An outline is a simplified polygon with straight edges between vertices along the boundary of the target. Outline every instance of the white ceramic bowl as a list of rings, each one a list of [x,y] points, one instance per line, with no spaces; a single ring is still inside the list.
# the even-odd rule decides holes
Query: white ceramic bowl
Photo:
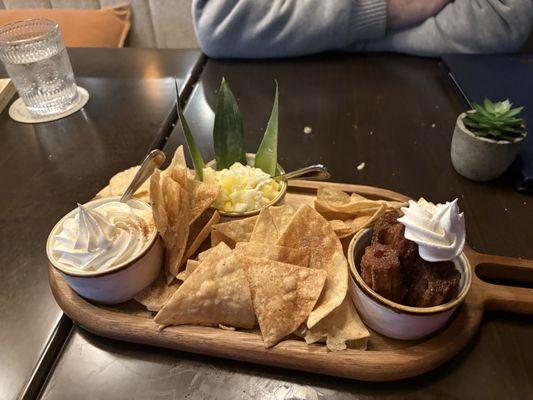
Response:
[[[163,261],[163,249],[156,230],[151,235],[145,248],[134,258],[126,262],[112,267],[104,271],[83,271],[58,262],[52,251],[52,243],[55,236],[61,229],[65,220],[74,216],[78,209],[74,209],[61,219],[52,230],[48,238],[46,246],[47,255],[50,263],[63,277],[74,291],[84,298],[101,303],[112,304],[120,303],[131,299],[138,293],[153,282],[157,277],[161,269]],[[110,201],[118,201],[120,197],[108,197],[88,202],[85,207],[94,208]],[[132,199],[128,203],[132,202],[137,206],[143,208],[151,208],[148,204],[140,200]]]
[[[420,339],[433,333],[445,325],[454,312],[464,300],[470,287],[472,278],[470,265],[466,257],[463,253],[453,260],[456,268],[461,274],[459,293],[455,299],[442,305],[431,307],[411,307],[396,303],[374,292],[364,281],[359,272],[360,261],[366,248],[370,243],[372,235],[372,229],[363,229],[353,237],[348,250],[348,258],[352,279],[350,279],[349,292],[363,321],[373,330],[385,336],[397,339],[408,340]]]

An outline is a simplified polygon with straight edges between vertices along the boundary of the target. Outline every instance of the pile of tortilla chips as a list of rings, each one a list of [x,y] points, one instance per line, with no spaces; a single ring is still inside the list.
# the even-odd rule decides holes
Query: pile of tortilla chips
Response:
[[[288,205],[265,208],[257,216],[220,222],[218,213],[210,208],[218,193],[218,188],[195,180],[187,169],[181,146],[166,170],[153,172],[149,185],[143,187],[134,195],[142,199],[148,197],[152,205],[156,226],[165,246],[165,267],[160,277],[150,286],[136,296],[136,300],[155,313],[154,321],[161,326],[188,324],[216,326],[226,329],[254,329],[258,324],[265,347],[269,348],[291,335],[303,337],[308,344],[323,341],[331,351],[343,350],[348,347],[365,348],[369,333],[362,323],[348,294],[348,267],[336,226],[342,222],[353,229],[355,219],[364,217],[370,220],[374,214],[394,205],[365,200],[367,207],[353,206],[355,199],[346,201],[337,194],[326,190],[320,190],[315,209],[307,204],[295,209]],[[115,176],[100,194],[121,195],[137,169],[130,169]],[[211,237],[211,247],[199,253],[200,245]],[[354,209],[361,214],[354,217]]]
[[[187,168],[182,145],[176,151],[170,164],[164,171],[156,170],[148,181],[137,190],[133,197],[143,200],[149,200],[153,208],[154,220],[158,231],[165,245],[165,270],[167,283],[171,283],[178,274],[180,269],[210,235],[212,225],[216,224],[220,218],[219,213],[209,208],[218,195],[220,187],[195,180],[190,174]],[[98,197],[122,195],[133,178],[139,167],[133,167],[125,171],[119,173],[110,180],[109,185],[98,193]],[[160,289],[149,287],[139,296],[139,301],[145,296],[150,297],[156,295],[150,289]],[[150,303],[149,308],[158,308]]]
[[[347,262],[340,242],[329,223],[310,206],[305,205],[295,210],[289,205],[263,209],[258,216],[215,224],[211,228],[211,248],[199,254],[196,260],[188,260],[185,270],[178,274],[178,279],[183,281],[155,317],[155,322],[162,325],[196,324],[251,329],[258,323],[265,347],[271,347],[291,334],[303,336],[308,344],[324,340],[331,351],[345,350],[347,346],[365,348],[369,333],[360,320],[347,294],[348,276]]]
[[[328,220],[330,224],[339,238],[344,238],[352,236],[360,230],[371,226],[382,214],[393,209],[398,209],[407,204],[403,202],[380,200],[372,200],[355,193],[349,195],[342,191],[326,186],[318,188],[315,204],[315,209]]]

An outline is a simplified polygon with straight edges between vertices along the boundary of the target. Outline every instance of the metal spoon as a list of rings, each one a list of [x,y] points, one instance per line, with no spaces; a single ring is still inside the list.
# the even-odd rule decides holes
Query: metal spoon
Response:
[[[138,171],[132,180],[130,184],[120,199],[120,202],[127,202],[133,195],[137,190],[152,174],[156,168],[160,167],[166,158],[164,153],[160,150],[155,149],[151,151],[146,157],[142,163]]]
[[[285,181],[291,179],[298,178],[308,180],[325,180],[330,178],[331,176],[327,169],[323,164],[319,164],[309,166],[290,172],[280,175],[272,177],[272,179],[280,181]]]

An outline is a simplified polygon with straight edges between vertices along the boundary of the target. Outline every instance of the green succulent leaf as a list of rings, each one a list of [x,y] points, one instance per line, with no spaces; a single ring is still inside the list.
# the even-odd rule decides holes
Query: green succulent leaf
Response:
[[[265,132],[264,136],[255,157],[255,167],[259,168],[269,175],[274,176],[276,172],[277,162],[278,129],[278,85],[276,80],[275,97],[271,113]]]
[[[217,170],[228,168],[237,161],[246,166],[246,158],[243,143],[244,133],[242,119],[238,105],[234,96],[225,78],[223,78],[218,92],[218,97],[213,130],[213,135],[216,164]]]
[[[479,136],[492,138],[500,140],[512,140],[518,137],[525,135],[525,120],[518,117],[525,107],[512,108],[512,103],[507,99],[500,102],[493,102],[485,97],[483,105],[477,104],[473,104],[474,110],[467,112],[466,116],[464,119],[465,126],[469,128],[473,133]]]
[[[492,114],[493,112],[494,114],[495,110],[494,103],[487,98],[485,98],[484,101],[484,106],[487,111]]]
[[[205,164],[196,144],[194,137],[186,120],[184,116],[181,108],[178,85],[175,79],[175,84],[177,100],[177,112],[187,144],[187,147],[191,156],[196,174],[196,176],[200,181],[203,180],[203,171]]]
[[[518,107],[513,109],[509,109],[504,115],[506,117],[512,117],[518,115],[524,108],[524,106],[520,107]]]

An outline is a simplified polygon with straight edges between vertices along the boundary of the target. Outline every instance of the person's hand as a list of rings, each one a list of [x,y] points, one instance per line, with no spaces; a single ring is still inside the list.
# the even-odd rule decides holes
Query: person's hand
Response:
[[[388,9],[387,28],[392,30],[404,28],[413,25],[417,24],[438,13],[451,0],[388,0]]]

